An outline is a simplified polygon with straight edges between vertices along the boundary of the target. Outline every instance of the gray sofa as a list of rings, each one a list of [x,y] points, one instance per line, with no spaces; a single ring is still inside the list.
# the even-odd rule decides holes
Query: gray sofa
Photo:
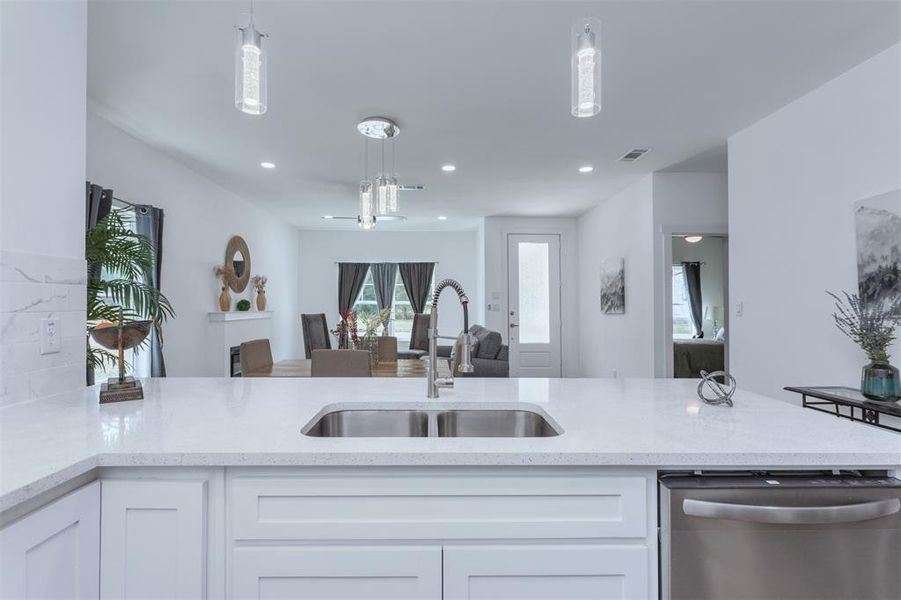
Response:
[[[469,330],[474,339],[471,355],[471,359],[474,369],[473,373],[455,373],[455,376],[474,377],[509,377],[509,355],[508,346],[503,344],[500,333],[489,330],[479,325],[472,325]],[[450,359],[452,365],[456,365],[453,346],[439,346],[438,351],[439,355]]]

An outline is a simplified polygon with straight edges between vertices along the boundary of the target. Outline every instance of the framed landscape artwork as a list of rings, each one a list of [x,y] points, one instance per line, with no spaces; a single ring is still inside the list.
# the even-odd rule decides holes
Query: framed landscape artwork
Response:
[[[855,207],[855,216],[859,295],[865,301],[887,301],[901,297],[901,189],[856,202]]]
[[[600,278],[600,307],[602,312],[606,314],[623,314],[625,310],[625,291],[624,258],[602,260]]]

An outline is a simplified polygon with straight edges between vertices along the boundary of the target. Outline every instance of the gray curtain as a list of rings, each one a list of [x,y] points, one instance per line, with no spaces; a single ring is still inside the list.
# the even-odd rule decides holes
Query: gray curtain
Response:
[[[401,263],[398,265],[403,284],[413,309],[414,313],[423,313],[429,300],[428,296],[431,282],[434,270],[435,263],[431,262],[427,263]]]
[[[701,277],[700,270],[702,265],[698,262],[682,262],[685,285],[688,293],[689,306],[693,325],[695,332],[694,338],[703,338],[702,308]]]
[[[86,181],[86,231],[92,229],[104,217],[111,211],[113,196],[113,191],[109,189],[104,189],[98,185]],[[90,386],[95,384],[94,372],[89,365],[86,369],[86,384]],[[96,278],[100,276],[98,265],[92,265],[88,264],[88,278]],[[89,343],[86,338],[86,343],[89,348]]]
[[[338,290],[339,314],[352,308],[358,297],[362,288],[369,267],[369,263],[339,263],[338,282]]]
[[[144,283],[159,290],[160,286],[164,213],[162,209],[147,205],[137,205],[135,209],[136,232],[148,238],[153,248],[153,263],[151,271],[144,276]],[[162,349],[163,344],[161,327],[159,323],[151,331],[150,337],[151,377],[166,377],[166,369]]]
[[[381,310],[392,307],[394,289],[396,284],[397,268],[397,264],[393,263],[379,263],[371,265],[372,275],[378,308]]]

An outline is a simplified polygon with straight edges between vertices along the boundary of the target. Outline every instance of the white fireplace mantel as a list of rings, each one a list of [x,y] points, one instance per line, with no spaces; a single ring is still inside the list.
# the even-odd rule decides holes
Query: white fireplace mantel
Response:
[[[243,320],[266,319],[271,319],[274,311],[230,311],[228,312],[212,312],[208,313],[210,322],[226,322]]]
[[[231,358],[231,347],[238,347],[241,343],[257,339],[271,339],[273,326],[273,311],[232,311],[228,312],[208,312],[206,375],[216,377],[226,377],[230,376]]]

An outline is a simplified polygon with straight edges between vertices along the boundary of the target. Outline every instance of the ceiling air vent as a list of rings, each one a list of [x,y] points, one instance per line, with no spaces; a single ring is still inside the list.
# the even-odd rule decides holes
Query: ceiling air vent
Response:
[[[628,152],[618,159],[617,162],[634,162],[638,160],[648,153],[652,149],[648,148],[633,148]]]

